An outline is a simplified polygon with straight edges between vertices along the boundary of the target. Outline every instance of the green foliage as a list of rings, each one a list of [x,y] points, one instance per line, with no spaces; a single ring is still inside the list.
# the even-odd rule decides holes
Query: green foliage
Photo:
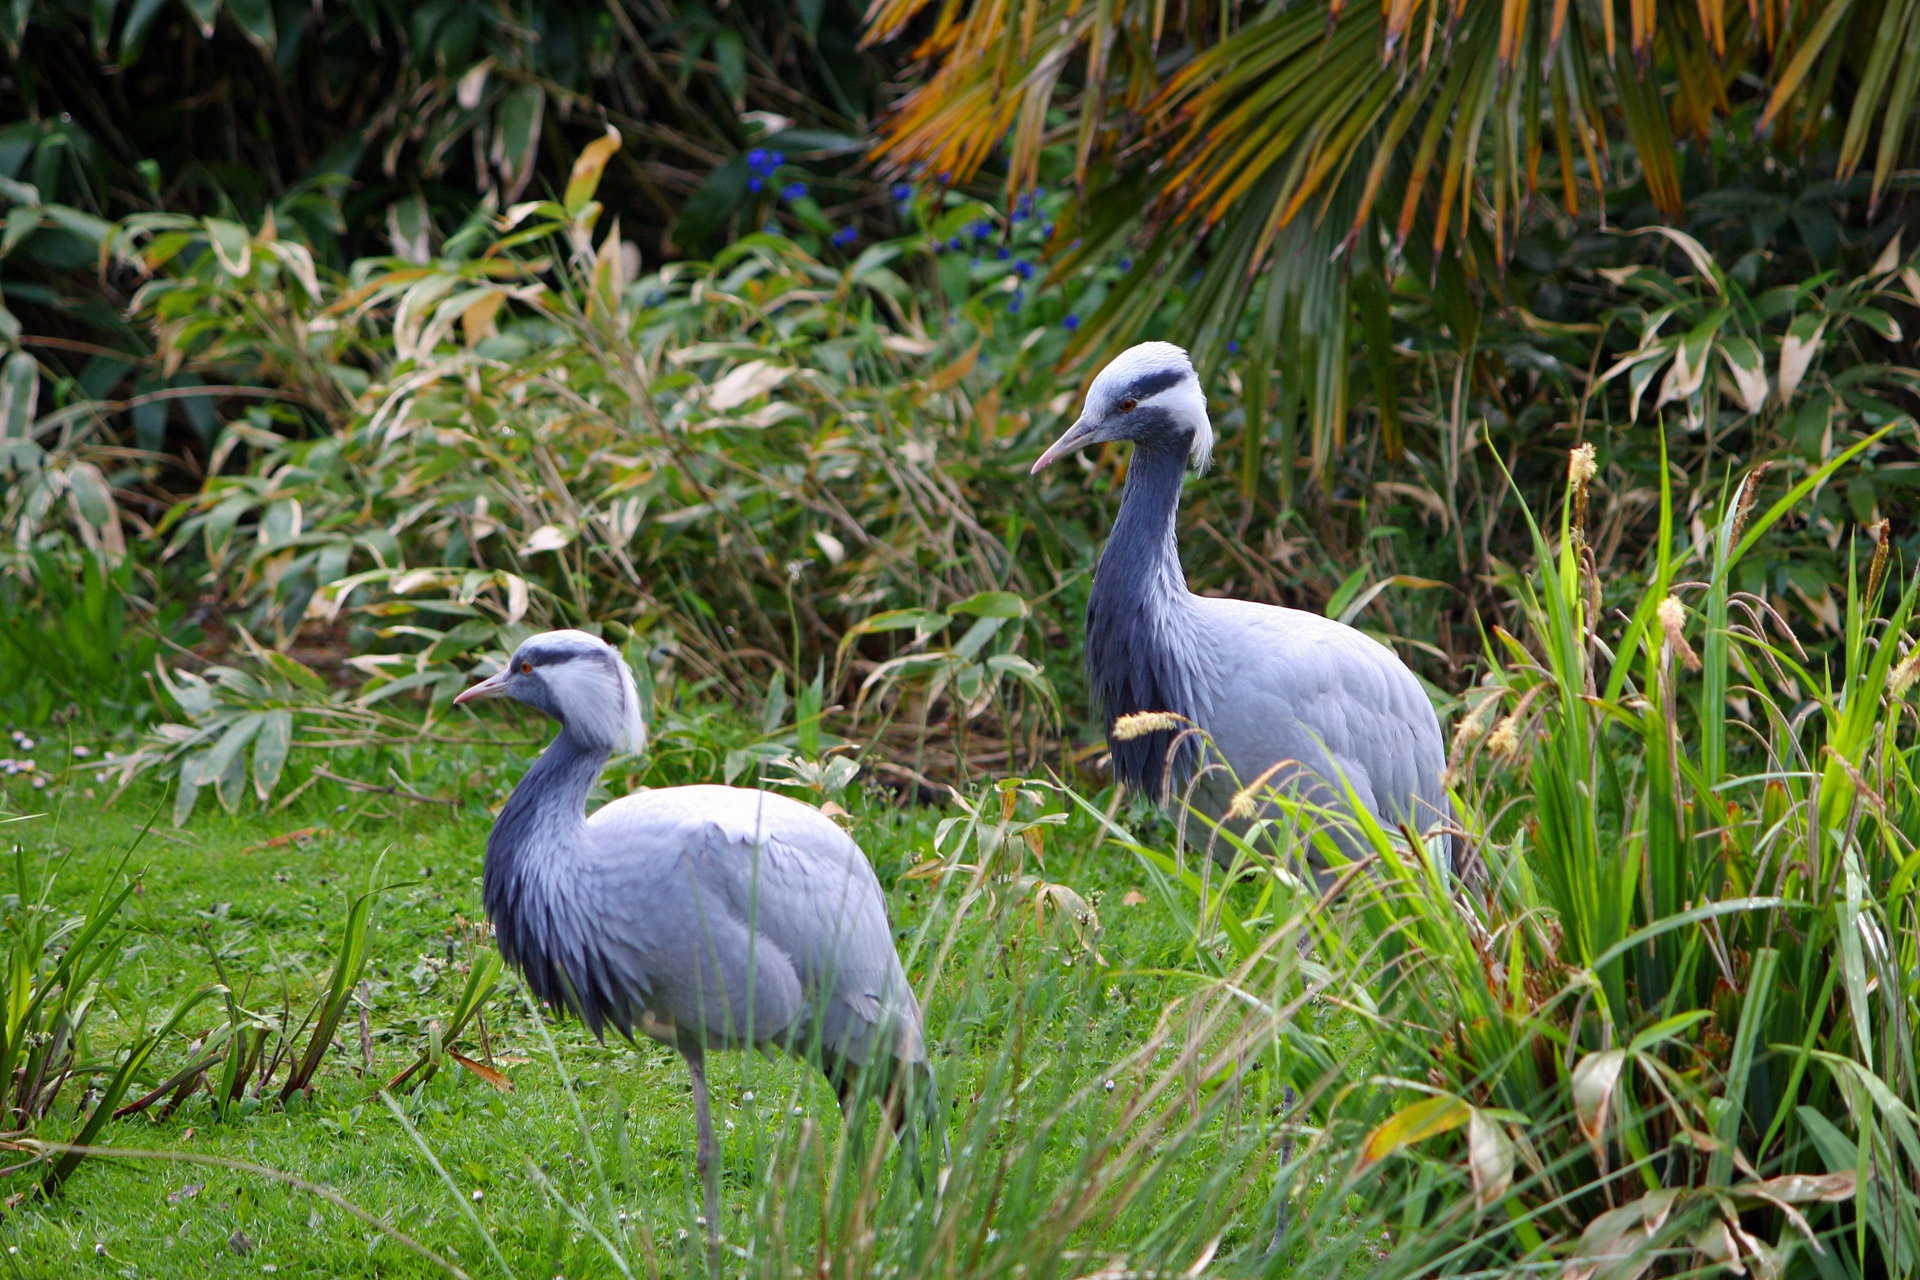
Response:
[[[1193,928],[1196,958],[1278,1003],[1292,990],[1346,1016],[1299,1019],[1267,1050],[1302,1090],[1305,1150],[1288,1174],[1306,1218],[1289,1247],[1295,1264],[1317,1275],[1348,1267],[1379,1276],[1485,1273],[1550,1266],[1639,1276],[1664,1258],[1683,1266],[1742,1265],[1764,1274],[1909,1275],[1920,1263],[1912,1182],[1920,1169],[1912,1028],[1920,1001],[1903,965],[1914,950],[1914,827],[1920,796],[1911,771],[1912,614],[1920,578],[1892,599],[1885,541],[1845,593],[1845,644],[1826,659],[1811,658],[1776,611],[1735,585],[1738,563],[1865,444],[1833,459],[1769,505],[1746,478],[1695,547],[1681,537],[1663,491],[1662,530],[1628,609],[1603,613],[1587,523],[1591,459],[1580,455],[1555,537],[1536,531],[1538,577],[1513,577],[1521,636],[1494,631],[1487,683],[1455,737],[1455,768],[1481,876],[1462,890],[1448,884],[1395,833],[1373,828],[1368,856],[1351,868],[1329,842],[1317,845],[1342,886],[1315,903],[1282,871],[1229,891],[1136,844],[1169,905]],[[1310,936],[1316,964],[1299,972],[1278,960],[1274,937]],[[1365,1051],[1342,1055],[1328,1035],[1360,1033]],[[1255,869],[1269,857],[1255,838],[1238,846]],[[1291,848],[1292,815],[1274,833]]]
[[[9,1137],[56,1137],[62,1142],[86,1149],[102,1139],[106,1125],[155,1050],[170,1041],[192,1009],[218,989],[208,987],[180,1001],[156,1031],[139,1027],[130,1041],[110,1056],[99,1057],[88,1024],[105,975],[127,939],[127,926],[120,915],[135,886],[118,871],[99,886],[83,915],[67,916],[51,903],[51,888],[61,866],[34,867],[21,845],[13,845],[14,891],[5,896],[4,954],[0,959],[0,1123]],[[86,1151],[48,1151],[22,1168],[43,1165],[35,1187],[43,1197],[56,1193],[86,1158]],[[98,1075],[107,1077],[103,1084],[88,1086]]]
[[[31,578],[0,575],[0,709],[29,724],[42,723],[70,707],[142,717],[150,703],[144,678],[159,653],[161,633],[179,641],[193,638],[182,624],[183,608],[175,601],[148,618],[130,558],[109,565],[104,556],[83,552],[76,565],[67,557],[44,551],[32,560]]]
[[[1898,175],[1920,67],[1910,35],[1920,11],[1904,4],[1637,4],[1621,32],[1613,4],[1480,2],[1277,5],[1221,0],[1170,12],[1161,4],[1036,0],[1016,22],[999,5],[883,0],[869,14],[874,37],[922,23],[929,71],[891,115],[882,152],[891,165],[961,183],[1003,157],[1009,194],[1045,180],[1076,188],[1053,249],[1059,270],[1131,242],[1135,267],[1079,336],[1075,354],[1107,354],[1145,335],[1193,344],[1212,368],[1234,341],[1248,348],[1259,384],[1247,413],[1257,441],[1270,413],[1282,430],[1281,449],[1308,452],[1323,483],[1346,444],[1352,377],[1363,366],[1375,390],[1382,448],[1400,455],[1388,297],[1411,275],[1449,312],[1450,346],[1470,356],[1485,317],[1516,302],[1505,275],[1532,239],[1570,225],[1631,225],[1753,195],[1749,168],[1720,169],[1730,138],[1764,137],[1753,158],[1773,167],[1813,154],[1820,176],[1850,181],[1873,143],[1872,180],[1858,185],[1869,219]],[[1179,308],[1166,303],[1191,271],[1195,276]]]
[[[271,211],[337,266],[389,244],[395,253],[423,260],[480,195],[499,206],[562,188],[576,155],[611,124],[631,140],[615,181],[632,236],[643,232],[650,254],[696,192],[713,208],[692,245],[751,209],[741,172],[727,201],[708,178],[713,167],[757,139],[786,147],[797,166],[839,168],[838,158],[857,152],[889,67],[878,56],[857,50],[859,8],[842,0],[714,7],[661,0],[556,0],[504,8],[453,1],[292,4],[280,0],[20,0],[0,15],[0,41],[15,69],[0,97],[0,178],[36,185],[42,197],[109,219],[160,208],[256,223]],[[56,273],[76,265],[51,237],[28,253]]]

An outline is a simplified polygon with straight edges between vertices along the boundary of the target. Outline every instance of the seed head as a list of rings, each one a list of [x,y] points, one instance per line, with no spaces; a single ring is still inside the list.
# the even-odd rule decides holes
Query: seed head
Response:
[[[1173,731],[1182,728],[1186,722],[1182,716],[1169,712],[1148,711],[1134,713],[1121,717],[1114,724],[1109,736],[1115,741],[1128,741],[1158,731]]]
[[[1679,655],[1688,669],[1699,669],[1701,665],[1700,659],[1690,646],[1684,633],[1686,615],[1684,607],[1677,597],[1669,595],[1657,606],[1657,616],[1665,634],[1668,646]]]
[[[1900,700],[1920,677],[1920,646],[1916,646],[1902,661],[1893,668],[1888,677],[1889,693],[1894,700]]]
[[[1498,759],[1509,759],[1517,755],[1519,749],[1518,712],[1502,719],[1487,740],[1487,750]]]
[[[1596,451],[1592,443],[1583,443],[1569,453],[1569,482],[1575,486],[1584,487],[1597,473]]]

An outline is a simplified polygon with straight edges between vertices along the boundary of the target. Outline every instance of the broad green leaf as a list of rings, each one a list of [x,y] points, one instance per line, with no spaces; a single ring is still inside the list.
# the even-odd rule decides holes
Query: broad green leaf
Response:
[[[1730,336],[1720,340],[1719,351],[1728,371],[1738,401],[1744,411],[1750,414],[1759,412],[1764,405],[1768,390],[1768,383],[1763,356],[1757,344],[1744,336]]]
[[[247,276],[251,266],[252,238],[247,229],[239,224],[221,218],[207,218],[204,224],[216,257],[223,270],[237,279]]]
[[[25,352],[17,351],[7,357],[4,367],[0,367],[0,438],[11,440],[25,440],[31,438],[39,387],[39,361]]]
[[[181,765],[177,773],[171,821],[173,826],[182,827],[187,823],[196,805],[201,788],[198,779],[197,761],[190,759]]]
[[[1860,321],[1885,341],[1896,343],[1902,341],[1903,329],[1894,317],[1881,309],[1873,307],[1858,307],[1849,309],[1845,314],[1850,318]]]
[[[978,618],[953,645],[952,651],[956,657],[970,660],[976,658],[988,642],[1009,621],[1005,615],[986,615]]]
[[[329,692],[324,680],[309,667],[288,655],[276,650],[268,650],[265,656],[266,663],[274,672],[295,686],[323,697]]]
[[[265,721],[265,712],[245,712],[234,719],[211,748],[195,758],[196,771],[193,779],[201,786],[216,784],[223,780],[233,762],[241,759],[241,753]]]
[[[0,235],[0,256],[10,252],[27,236],[41,225],[41,211],[36,204],[15,204],[7,210],[4,226],[4,233]]]
[[[490,157],[506,186],[508,199],[516,199],[532,176],[544,116],[545,94],[540,85],[522,83],[505,95],[496,111],[494,141]]]
[[[255,739],[253,754],[253,783],[256,796],[263,803],[269,801],[276,789],[291,747],[293,716],[291,710],[280,708],[267,712]]]
[[[1016,593],[1003,591],[987,591],[976,594],[949,607],[950,612],[980,617],[1011,618],[1021,618],[1027,615],[1028,607],[1024,599]]]
[[[841,649],[845,649],[855,637],[864,634],[913,629],[917,641],[944,629],[952,620],[948,614],[937,611],[911,608],[883,612],[868,617],[851,628],[841,642]]]
[[[187,8],[204,39],[212,39],[215,23],[220,7],[221,0],[183,0],[183,4]]]
[[[276,25],[272,0],[226,0],[227,10],[249,39],[262,50],[271,56],[277,45]]]

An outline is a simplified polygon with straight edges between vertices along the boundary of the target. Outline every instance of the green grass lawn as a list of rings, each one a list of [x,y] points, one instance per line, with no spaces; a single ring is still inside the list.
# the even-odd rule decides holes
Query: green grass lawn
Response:
[[[102,983],[90,1030],[96,1060],[221,973],[247,1009],[301,1017],[328,976],[351,896],[379,884],[365,988],[371,1006],[344,1019],[308,1098],[247,1100],[222,1120],[204,1088],[162,1119],[159,1108],[109,1125],[101,1139],[116,1146],[251,1162],[321,1185],[478,1276],[699,1275],[692,1101],[685,1067],[670,1048],[596,1042],[574,1022],[534,1018],[514,978],[504,981],[461,1051],[494,1064],[512,1083],[508,1094],[452,1064],[400,1102],[414,1133],[382,1101],[379,1086],[415,1059],[458,998],[480,908],[480,872],[489,814],[518,774],[521,757],[481,748],[457,809],[359,793],[323,779],[286,811],[226,813],[205,801],[183,831],[166,826],[162,793],[141,786],[108,805],[106,788],[75,775],[43,792],[6,782],[11,812],[36,814],[7,828],[36,876],[61,863],[51,900],[76,913],[128,855],[130,933]],[[1058,907],[1036,908],[1036,884],[989,879],[969,902],[964,870],[947,883],[903,873],[934,858],[935,827],[960,809],[909,808],[849,790],[853,831],[879,870],[917,989],[945,944],[927,1013],[957,1161],[939,1214],[889,1159],[865,1195],[834,1195],[829,1182],[844,1130],[826,1082],[793,1060],[725,1053],[709,1064],[723,1150],[730,1269],[759,1274],[814,1268],[820,1249],[839,1258],[946,1258],[952,1272],[986,1273],[1067,1198],[1098,1195],[1087,1161],[1109,1136],[1139,1136],[1138,1150],[1107,1170],[1148,1179],[1113,1215],[1095,1214],[1048,1247],[1086,1265],[1194,1234],[1254,1248],[1272,1176],[1229,1152],[1261,1141],[1259,1091],[1188,1077],[1166,1120],[1114,1117],[1204,1027],[1197,1018],[1128,1070],[1122,1060],[1153,1037],[1170,999],[1193,989],[1191,942],[1159,908],[1135,858],[1097,840],[1086,814],[1046,828],[1044,872],[1025,851],[1026,871],[1075,889],[1098,914],[1099,932],[1078,931]],[[443,1273],[335,1204],[251,1172],[155,1159],[89,1159],[56,1200],[0,1215],[7,1269],[12,1275],[381,1276]],[[158,1050],[135,1097],[188,1061],[187,1035]],[[40,1132],[52,1139],[73,1132],[77,1084]],[[226,1017],[211,999],[188,1018],[188,1035],[202,1036]],[[1020,816],[1066,808],[1058,796],[1030,791]]]

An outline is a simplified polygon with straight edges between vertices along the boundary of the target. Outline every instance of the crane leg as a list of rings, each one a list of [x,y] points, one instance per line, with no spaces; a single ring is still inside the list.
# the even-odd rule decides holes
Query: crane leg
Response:
[[[687,1062],[692,1082],[697,1126],[696,1170],[702,1182],[706,1249],[710,1275],[717,1280],[720,1274],[720,1152],[712,1125],[703,1049],[682,1043],[680,1049]]]
[[[1284,1247],[1291,1213],[1290,1191],[1283,1189],[1277,1210],[1274,1230],[1265,1257],[1270,1259],[1280,1254]],[[1282,1100],[1282,1115],[1290,1117],[1297,1100],[1293,1086],[1289,1083],[1283,1085]],[[1280,1154],[1281,1175],[1285,1178],[1292,1155],[1293,1141],[1288,1137],[1283,1139]],[[1311,955],[1311,933],[1304,929],[1296,941],[1296,953],[1303,960]],[[1310,875],[1312,868],[1305,868]]]
[[[1283,1190],[1276,1214],[1275,1225],[1269,1246],[1264,1256],[1268,1258],[1277,1257],[1284,1247],[1291,1212],[1290,1193]],[[1295,1104],[1295,1094],[1291,1084],[1283,1085],[1282,1114],[1290,1114]],[[1280,1153],[1280,1164],[1283,1178],[1292,1154],[1292,1138],[1284,1138]]]

